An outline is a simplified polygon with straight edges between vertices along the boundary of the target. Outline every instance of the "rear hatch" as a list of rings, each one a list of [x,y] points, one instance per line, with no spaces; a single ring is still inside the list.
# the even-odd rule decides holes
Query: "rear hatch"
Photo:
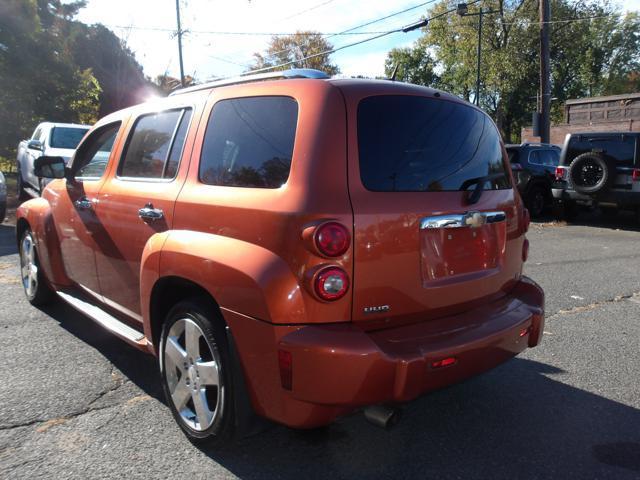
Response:
[[[407,94],[360,94],[346,95],[350,121],[349,184],[354,214],[354,246],[353,319],[373,328],[402,324],[458,313],[503,297],[521,273],[524,236],[518,225],[518,209],[505,153],[497,130],[491,119],[479,110],[452,97],[434,96],[432,90],[420,89],[421,95],[415,95],[416,87]]]

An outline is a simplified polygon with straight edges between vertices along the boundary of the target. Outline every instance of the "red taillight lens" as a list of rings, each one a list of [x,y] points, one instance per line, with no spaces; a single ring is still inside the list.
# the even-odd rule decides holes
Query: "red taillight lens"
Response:
[[[523,263],[524,262],[526,262],[528,258],[529,252],[529,243],[528,239],[525,239],[523,243],[522,256]]]
[[[561,166],[557,166],[555,170],[555,176],[556,180],[563,180],[567,171],[567,169],[566,168]]]
[[[449,357],[433,362],[431,364],[432,369],[433,368],[440,368],[448,366],[453,365],[457,363],[457,359],[454,357]]]
[[[337,257],[343,255],[348,249],[350,245],[350,237],[349,232],[346,227],[339,223],[335,222],[328,222],[319,226],[315,233],[315,240],[316,246],[320,253],[329,257]]]
[[[349,285],[349,280],[345,271],[337,267],[327,267],[318,273],[315,280],[315,289],[316,293],[321,299],[329,301],[336,300],[344,296],[348,289]]]
[[[640,169],[634,169],[632,172],[632,181],[635,182],[640,181]]]
[[[519,171],[523,170],[523,168],[521,164],[517,163],[512,163],[511,166],[512,171]]]
[[[284,389],[288,390],[292,390],[292,356],[291,352],[283,350],[278,350],[278,361],[281,379],[281,384]]]

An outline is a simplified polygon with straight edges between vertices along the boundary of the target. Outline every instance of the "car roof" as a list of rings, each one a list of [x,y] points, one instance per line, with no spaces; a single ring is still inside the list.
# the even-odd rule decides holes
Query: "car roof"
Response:
[[[577,136],[586,136],[591,137],[595,136],[600,137],[623,136],[621,135],[627,136],[640,137],[640,132],[625,131],[611,132],[613,131],[603,132],[599,132],[572,132],[568,134],[572,137]]]

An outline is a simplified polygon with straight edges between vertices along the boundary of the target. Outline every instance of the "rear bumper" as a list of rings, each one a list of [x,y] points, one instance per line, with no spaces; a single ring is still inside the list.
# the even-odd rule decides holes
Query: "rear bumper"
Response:
[[[640,192],[630,190],[624,191],[612,189],[605,192],[594,195],[590,195],[579,193],[572,189],[564,188],[553,188],[552,193],[555,201],[562,202],[571,201],[591,205],[597,203],[615,204],[622,208],[631,208],[640,206]]]
[[[509,295],[499,301],[465,313],[417,324],[371,332],[367,332],[352,323],[298,327],[280,335],[275,330],[269,337],[275,342],[260,349],[271,353],[261,360],[261,368],[256,366],[255,351],[251,352],[232,327],[256,410],[263,415],[294,427],[313,427],[331,422],[335,417],[361,406],[382,403],[397,403],[409,401],[424,393],[453,384],[490,369],[511,358],[527,348],[537,345],[541,339],[544,321],[544,294],[538,285],[524,277]],[[293,375],[292,391],[281,388],[277,359],[277,349],[291,351]],[[455,356],[455,364],[440,368],[433,368],[433,362]],[[269,327],[274,330],[293,327]],[[273,384],[265,389],[267,381]]]

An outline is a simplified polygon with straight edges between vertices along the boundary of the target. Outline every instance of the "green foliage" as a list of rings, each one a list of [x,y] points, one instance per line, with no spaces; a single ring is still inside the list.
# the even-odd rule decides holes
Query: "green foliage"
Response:
[[[292,35],[280,36],[272,36],[268,47],[264,53],[254,53],[254,63],[250,70],[255,70],[291,62],[295,62],[290,65],[278,68],[277,70],[284,70],[292,68],[309,68],[321,70],[331,75],[339,74],[339,68],[330,62],[330,54],[325,54],[302,60],[303,58],[332,50],[333,47],[320,33],[308,31],[299,31]]]
[[[637,14],[631,13],[623,17],[607,0],[581,2],[569,0],[550,0],[553,21],[590,17],[603,17],[585,21],[557,22],[550,25],[552,88],[552,118],[561,122],[563,101],[572,98],[637,91],[640,81],[640,23]],[[494,117],[506,140],[513,141],[518,139],[521,127],[530,123],[531,112],[535,111],[539,80],[539,21],[538,2],[534,0],[485,0],[470,7],[468,13],[476,13],[480,6],[496,11],[483,16],[480,106]],[[421,38],[401,55],[395,49],[389,53],[386,64],[387,74],[395,61],[404,59],[405,78],[416,83],[438,86],[471,101],[475,91],[478,32],[478,16],[461,17],[453,13],[431,22]],[[451,8],[451,1],[440,1],[427,15],[432,16]],[[438,79],[430,80],[436,71]]]
[[[387,78],[391,78],[396,67],[398,67],[395,79],[414,84],[434,87],[438,85],[440,80],[438,76],[435,72],[436,63],[433,57],[428,51],[426,47],[424,37],[418,40],[413,48],[395,48],[390,51],[385,61],[385,73]]]

